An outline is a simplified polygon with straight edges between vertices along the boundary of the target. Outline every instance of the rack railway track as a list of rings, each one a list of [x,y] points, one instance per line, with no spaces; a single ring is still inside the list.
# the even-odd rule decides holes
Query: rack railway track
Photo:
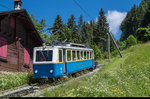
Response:
[[[20,87],[18,87],[18,88],[14,90],[1,93],[0,92],[0,97],[29,97],[36,96],[40,95],[41,91],[45,90],[43,89],[47,87],[49,89],[47,90],[52,90],[60,86],[61,85],[65,85],[66,82],[63,83],[58,85],[51,85],[45,86],[45,84],[32,86],[28,85]],[[96,69],[95,69],[92,71],[87,73],[73,79],[78,79],[84,77],[88,75],[91,75],[95,73],[103,66],[105,65],[103,64],[98,64]]]

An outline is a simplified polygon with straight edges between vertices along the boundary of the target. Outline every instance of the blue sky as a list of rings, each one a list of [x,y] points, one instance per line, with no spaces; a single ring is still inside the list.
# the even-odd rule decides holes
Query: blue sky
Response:
[[[33,14],[37,17],[36,18],[40,20],[40,19],[45,18],[46,20],[46,24],[52,27],[57,14],[60,14],[62,18],[64,23],[66,23],[71,14],[74,14],[76,18],[76,22],[77,21],[81,13],[83,16],[84,21],[97,20],[98,15],[101,8],[103,8],[108,20],[108,22],[110,25],[110,30],[114,35],[116,39],[119,39],[120,37],[121,32],[119,29],[119,27],[122,21],[125,17],[127,12],[132,8],[134,4],[139,5],[141,1],[142,0],[76,0],[82,7],[92,18],[91,18],[84,13],[73,1],[74,0],[22,0],[23,3],[22,8],[25,8],[28,12],[29,14]],[[15,0],[0,0],[0,4],[2,4],[8,7],[8,8],[5,8],[0,5],[0,11],[1,11],[13,10],[13,1]],[[8,9],[9,7],[11,9]]]

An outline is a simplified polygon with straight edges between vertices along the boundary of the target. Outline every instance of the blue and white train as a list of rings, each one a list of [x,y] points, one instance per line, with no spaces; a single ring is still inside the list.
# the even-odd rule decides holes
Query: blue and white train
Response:
[[[95,68],[94,61],[94,53],[93,49],[89,48],[82,44],[70,43],[63,43],[65,44],[60,44],[52,46],[48,46],[36,47],[34,48],[33,66],[33,74],[35,78],[55,78],[70,74],[74,73],[81,70],[90,68],[93,69]]]

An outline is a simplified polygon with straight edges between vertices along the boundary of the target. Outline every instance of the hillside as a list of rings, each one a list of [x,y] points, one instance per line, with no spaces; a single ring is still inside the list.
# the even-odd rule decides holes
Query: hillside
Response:
[[[126,40],[128,37],[128,36],[132,34],[134,37],[137,37],[137,31],[136,31],[137,29],[142,27],[143,28],[150,28],[150,17],[149,19],[150,15],[150,0],[141,0],[141,2],[139,6],[134,5],[131,9],[127,14],[127,15],[123,21],[122,22],[120,28],[122,32],[120,39],[122,41]]]
[[[59,87],[52,91],[45,90],[45,92],[40,94],[42,95],[40,96],[53,97],[149,97],[150,95],[150,47],[150,43],[147,43],[143,44],[139,44],[135,46],[130,47],[129,49],[125,50],[122,52],[123,56],[123,58],[117,57],[111,60],[112,61],[101,68],[95,75],[88,76],[79,80],[76,80],[72,79],[67,85]]]

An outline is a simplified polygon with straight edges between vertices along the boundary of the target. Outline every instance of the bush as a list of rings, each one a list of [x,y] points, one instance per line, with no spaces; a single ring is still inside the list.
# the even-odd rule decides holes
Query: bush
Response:
[[[33,73],[31,72],[16,72],[18,73],[13,73],[7,74],[3,76],[0,76],[0,91],[3,91],[9,89],[13,89],[17,87],[29,84],[38,83],[38,79],[37,79],[33,77]]]
[[[91,47],[94,51],[95,60],[100,59],[104,58],[103,57],[102,53],[101,52],[101,51],[98,46],[94,43]]]
[[[126,41],[119,41],[118,43],[120,44],[118,45],[120,50],[122,51],[122,50],[126,49],[127,45]]]
[[[138,41],[147,42],[149,39],[150,41],[150,28],[138,28],[137,31],[137,39]]]
[[[130,35],[127,39],[127,47],[129,47],[137,44],[137,42],[134,36],[132,35]]]
[[[111,54],[111,58],[112,58],[118,55],[118,52],[116,48],[113,52],[111,52],[110,56]]]

